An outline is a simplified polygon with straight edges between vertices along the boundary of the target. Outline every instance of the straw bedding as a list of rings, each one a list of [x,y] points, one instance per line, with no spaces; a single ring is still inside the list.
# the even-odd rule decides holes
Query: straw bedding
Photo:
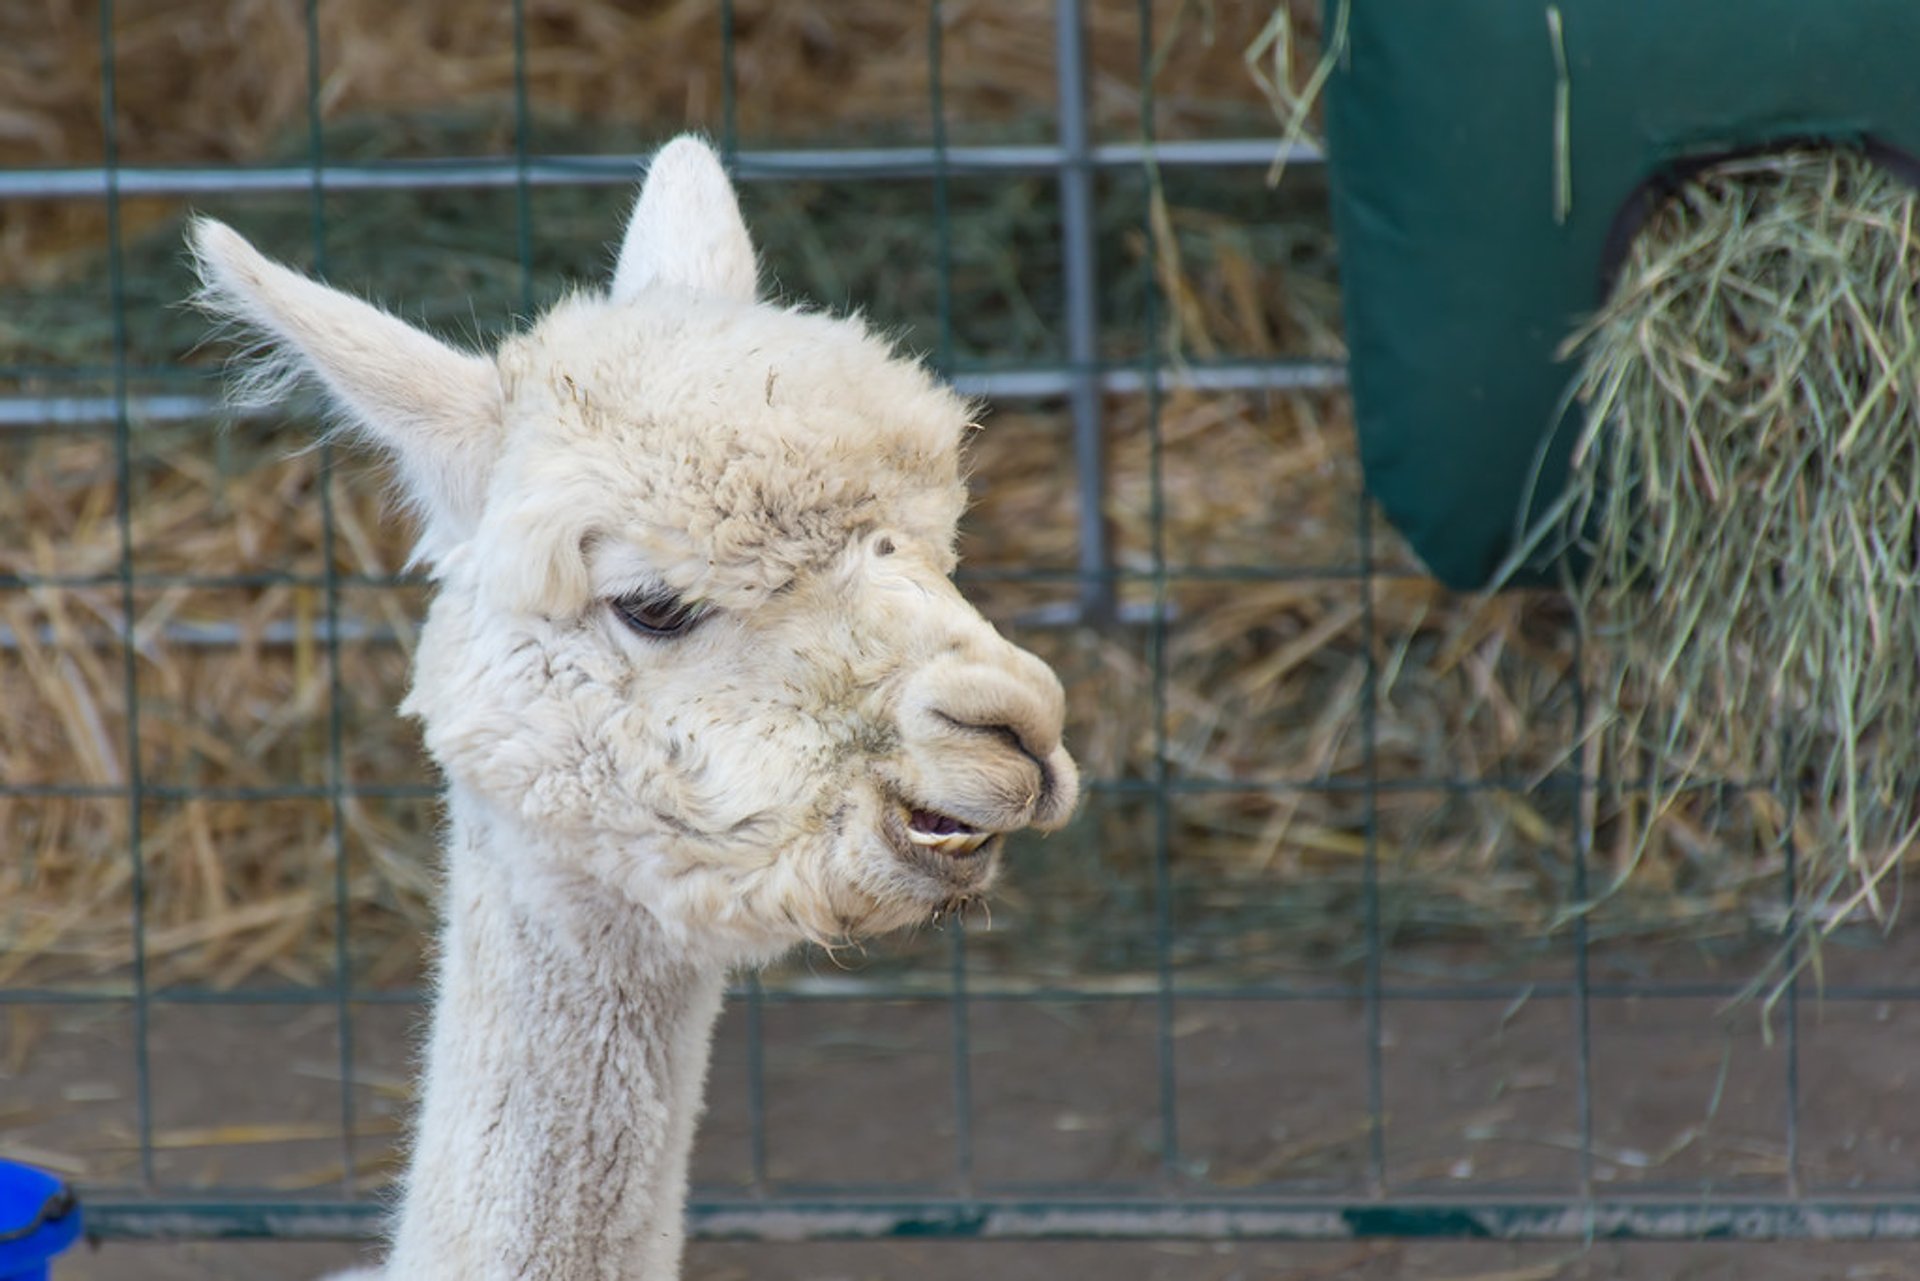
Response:
[[[1359,955],[1363,861],[1374,831],[1389,938],[1461,940],[1508,957],[1549,945],[1566,912],[1580,793],[1532,785],[1578,761],[1572,611],[1558,593],[1461,600],[1435,587],[1363,503],[1345,396],[1179,393],[1159,404],[1157,455],[1143,398],[1110,400],[1109,511],[1123,570],[1150,572],[1156,555],[1210,572],[1168,585],[1160,686],[1150,629],[1038,626],[1074,593],[1071,452],[1063,406],[1006,404],[979,437],[965,551],[972,595],[1066,677],[1075,748],[1093,776],[1113,779],[1073,831],[1024,849],[993,914],[1023,928],[973,935],[982,984],[1140,974],[1153,968],[1156,750],[1179,788],[1167,816],[1175,955],[1188,975],[1238,977],[1303,962],[1323,970]],[[139,776],[155,792],[138,817],[154,979],[219,985],[328,979],[342,922],[357,983],[408,981],[430,911],[435,811],[413,729],[393,717],[423,590],[376,585],[404,562],[405,531],[381,515],[379,476],[354,460],[333,476],[339,668],[329,665],[321,474],[307,413],[281,421],[134,425],[132,537],[138,573],[230,576],[217,588],[170,580],[135,590]],[[0,591],[0,771],[10,783],[97,788],[102,795],[0,797],[0,983],[122,984],[132,949],[129,760],[117,584]],[[952,330],[942,331],[932,185],[808,183],[748,190],[748,211],[781,288],[836,304],[857,300],[916,347],[975,362],[1060,358],[1056,208],[1045,179],[954,182]],[[1341,356],[1338,296],[1320,174],[1297,168],[1274,193],[1257,173],[1103,179],[1100,254],[1109,359],[1155,349],[1188,359]],[[118,31],[123,160],[211,162],[305,155],[304,33],[293,7],[236,0],[217,13],[155,1]],[[463,5],[321,5],[326,144],[333,155],[510,154],[512,41],[503,17],[468,26]],[[528,80],[535,150],[635,149],[687,123],[721,127],[718,74],[641,75],[639,67],[718,68],[720,30],[707,0],[627,8],[554,0],[529,4]],[[914,5],[738,3],[741,138],[826,145],[926,136],[925,21]],[[1681,791],[1649,821],[1624,794],[1590,798],[1617,890],[1589,915],[1595,936],[1660,934],[1702,942],[1772,935],[1781,851],[1721,796]],[[406,301],[408,315],[455,335],[482,334],[523,305],[511,192],[335,197],[326,203],[328,275]],[[0,237],[0,354],[9,366],[98,367],[113,354],[99,205],[79,202],[10,210]],[[120,562],[112,436],[65,432],[0,437],[0,574],[112,575]],[[946,4],[946,101],[954,142],[1045,137],[1052,105],[1051,33],[1023,3]],[[1161,136],[1273,133],[1271,110],[1242,53],[1276,48],[1251,6],[1155,4]],[[0,162],[46,164],[98,159],[96,31],[80,6],[48,2],[46,20],[0,33],[56,74],[0,88],[25,125],[0,131]],[[129,201],[125,279],[133,389],[179,388],[153,374],[193,348],[198,322],[168,305],[184,294],[176,204]],[[535,192],[533,301],[603,266],[622,191]],[[1095,122],[1103,138],[1138,135],[1134,5],[1093,4]],[[312,262],[312,207],[306,197],[205,202],[290,259]],[[347,797],[337,833],[328,796],[336,686],[344,779],[380,792]],[[944,940],[876,950],[869,967],[941,956]],[[1281,50],[1297,83],[1312,67],[1304,37]],[[1153,582],[1123,588],[1136,616],[1157,607]],[[24,372],[12,390],[93,390]],[[336,841],[346,854],[347,910],[335,912]],[[1369,591],[1354,573],[1367,546],[1378,570]],[[298,795],[246,799],[293,783]]]

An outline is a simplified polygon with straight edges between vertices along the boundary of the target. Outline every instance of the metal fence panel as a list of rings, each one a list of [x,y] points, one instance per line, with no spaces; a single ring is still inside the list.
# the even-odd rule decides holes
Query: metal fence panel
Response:
[[[1280,150],[1271,138],[1154,140],[1154,6],[1136,7],[1142,137],[1097,143],[1089,133],[1086,16],[1079,0],[1058,0],[1052,18],[1059,99],[1055,138],[1018,145],[949,145],[943,88],[942,0],[926,10],[931,145],[812,151],[740,147],[734,126],[733,6],[723,1],[728,159],[748,183],[931,181],[935,213],[939,324],[932,357],[963,389],[1001,402],[1064,400],[1078,505],[1073,565],[970,573],[973,585],[1040,584],[1054,595],[1020,616],[1024,625],[1126,635],[1145,657],[1151,697],[1145,770],[1089,782],[1098,803],[1124,808],[1142,865],[1139,964],[1017,983],[979,977],[964,926],[943,935],[944,966],[899,977],[824,974],[774,990],[749,977],[735,991],[745,1058],[736,1108],[750,1176],[739,1186],[696,1189],[694,1231],[714,1239],[878,1237],[1316,1239],[1398,1235],[1508,1240],[1920,1239],[1920,1200],[1911,1186],[1809,1191],[1803,1183],[1800,982],[1789,984],[1774,1020],[1782,1071],[1778,1140],[1764,1178],[1714,1166],[1660,1190],[1608,1184],[1601,1170],[1632,1165],[1607,1144],[1596,1080],[1595,1003],[1637,1002],[1686,1012],[1736,999],[1746,986],[1739,973],[1630,981],[1595,977],[1588,915],[1572,912],[1542,973],[1420,981],[1391,977],[1382,892],[1385,800],[1516,792],[1589,816],[1594,785],[1574,764],[1539,777],[1491,772],[1433,777],[1383,771],[1380,714],[1396,644],[1375,616],[1380,584],[1410,571],[1386,557],[1365,495],[1352,492],[1353,558],[1312,564],[1216,564],[1173,542],[1164,487],[1163,402],[1172,391],[1326,393],[1344,384],[1337,362],[1248,358],[1191,364],[1163,352],[1158,337],[1168,304],[1147,274],[1139,358],[1104,356],[1098,215],[1104,177],[1156,182],[1163,170],[1264,169]],[[307,196],[315,266],[341,247],[329,231],[329,199],[350,193],[500,190],[513,196],[521,299],[534,304],[538,192],[631,183],[638,155],[539,155],[529,144],[524,13],[515,0],[517,149],[513,155],[344,164],[325,151],[318,0],[307,0],[305,67],[310,161],[254,167],[122,165],[115,125],[115,4],[99,6],[104,161],[95,167],[0,171],[0,200],[98,199],[108,218],[108,361],[8,374],[15,390],[0,400],[0,435],[57,432],[105,442],[116,474],[117,563],[5,575],[0,593],[110,590],[115,610],[75,633],[0,630],[0,655],[83,644],[118,668],[123,779],[0,780],[0,804],[91,801],[122,811],[131,946],[125,983],[0,984],[0,1007],[123,1010],[129,1019],[134,1161],[128,1178],[89,1190],[89,1225],[103,1237],[372,1237],[380,1211],[356,1175],[368,1153],[356,1085],[368,1012],[411,1006],[417,991],[363,982],[349,954],[352,808],[371,802],[427,802],[430,781],[371,781],[346,767],[354,696],[341,664],[345,645],[393,643],[396,630],[348,601],[370,591],[419,590],[416,577],[343,572],[331,451],[320,455],[318,563],[268,572],[147,568],[135,544],[141,433],[211,417],[216,393],[197,376],[144,367],[132,347],[124,208],[135,198],[248,195]],[[1169,649],[1185,585],[1289,581],[1350,594],[1360,633],[1355,770],[1221,780],[1172,766]],[[195,801],[241,805],[309,804],[323,822],[334,909],[331,955],[311,982],[232,988],[157,981],[149,929],[145,830],[159,806]],[[1352,803],[1360,879],[1357,955],[1319,979],[1213,980],[1184,976],[1174,829],[1181,805],[1227,792],[1267,799],[1313,794]],[[181,1188],[158,1176],[152,1022],[173,1010],[324,1010],[333,1027],[338,1179],[296,1197],[266,1184]],[[766,1059],[768,1018],[885,1001],[938,1002],[951,1044],[945,1076],[954,1133],[938,1178],[873,1186],[786,1179],[769,1163],[769,1114],[778,1101]],[[1514,1011],[1531,1002],[1555,1004],[1572,1081],[1561,1112],[1528,1134],[1571,1153],[1570,1176],[1516,1188],[1395,1175],[1388,1025],[1411,1011]],[[1297,1051],[1336,1060],[1358,1098],[1357,1182],[1328,1191],[1213,1182],[1193,1165],[1180,1047],[1182,1010],[1208,1001],[1306,1020],[1324,1010],[1358,1011],[1352,1040]],[[1069,1007],[1138,1008],[1147,1024],[1151,1167],[1119,1180],[1010,1183],[983,1171],[975,1052],[983,1017]],[[143,769],[141,647],[155,635],[180,646],[316,646],[325,694],[318,770],[299,780],[246,784],[151,776]],[[972,367],[955,356],[954,183],[1011,174],[1049,176],[1058,186],[1064,346],[1060,359]],[[1148,543],[1119,548],[1110,520],[1111,404],[1140,400],[1150,460]],[[309,593],[317,614],[302,621],[145,623],[151,592],[265,589]],[[1596,882],[1593,824],[1576,821],[1558,894],[1584,905]],[[1826,985],[1825,1002],[1862,1009],[1915,1000],[1913,983],[1851,979]],[[1149,217],[1135,230],[1149,247],[1165,230]],[[1310,169],[1318,153],[1299,146],[1291,160]],[[1782,916],[1792,924],[1791,867]]]

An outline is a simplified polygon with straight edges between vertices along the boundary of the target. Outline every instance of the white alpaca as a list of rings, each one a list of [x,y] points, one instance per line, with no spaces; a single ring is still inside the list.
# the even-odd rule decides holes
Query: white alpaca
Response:
[[[449,788],[444,924],[420,1118],[385,1276],[392,1281],[663,1281],[680,1275],[686,1171],[725,974],[809,939],[829,943],[922,921],[982,894],[994,877],[1002,833],[1064,823],[1076,803],[1077,773],[1061,742],[1063,691],[1044,663],[1000,637],[951,585],[967,406],[855,321],[755,301],[755,258],[732,190],[711,150],[685,138],[660,151],[636,205],[609,293],[573,296],[488,359],[455,351],[387,314],[271,263],[225,225],[201,220],[191,233],[209,308],[264,336],[274,370],[316,378],[352,426],[393,454],[437,585],[404,709],[419,719]]]

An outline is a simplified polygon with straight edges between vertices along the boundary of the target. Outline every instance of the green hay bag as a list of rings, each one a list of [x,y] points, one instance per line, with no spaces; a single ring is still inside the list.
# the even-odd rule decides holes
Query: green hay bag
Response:
[[[1557,429],[1572,368],[1557,357],[1568,335],[1600,302],[1608,275],[1646,214],[1677,182],[1714,158],[1816,139],[1862,148],[1905,172],[1920,153],[1920,2],[1900,0],[1570,0],[1551,5],[1492,0],[1327,0],[1326,30],[1348,29],[1328,90],[1328,125],[1356,416],[1369,488],[1436,577],[1457,589],[1485,586],[1504,565],[1521,530],[1558,495],[1576,431]]]

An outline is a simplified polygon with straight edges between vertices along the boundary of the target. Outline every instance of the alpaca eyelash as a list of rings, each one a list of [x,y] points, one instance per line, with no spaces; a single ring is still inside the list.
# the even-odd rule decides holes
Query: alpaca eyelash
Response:
[[[689,602],[670,592],[654,590],[638,592],[608,600],[609,606],[622,623],[642,635],[662,638],[679,636],[690,630],[709,614],[708,607],[697,602]]]

